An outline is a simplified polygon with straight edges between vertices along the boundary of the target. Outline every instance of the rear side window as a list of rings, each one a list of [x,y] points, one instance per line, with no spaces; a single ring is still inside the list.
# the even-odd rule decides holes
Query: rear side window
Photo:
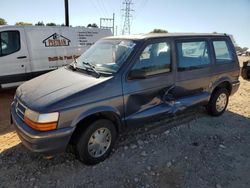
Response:
[[[233,58],[232,53],[227,43],[227,41],[223,40],[216,40],[218,41],[213,41],[214,51],[215,51],[216,63],[220,64],[223,63],[229,63],[233,61]]]
[[[210,57],[208,53],[208,45],[206,41],[189,41],[187,42],[177,42],[178,62],[178,70],[181,71],[197,69],[204,67],[211,63],[211,61]]]
[[[0,33],[0,39],[1,43],[0,50],[0,56],[3,56],[11,54],[15,52],[19,51],[20,47],[20,36],[19,31],[5,31]]]

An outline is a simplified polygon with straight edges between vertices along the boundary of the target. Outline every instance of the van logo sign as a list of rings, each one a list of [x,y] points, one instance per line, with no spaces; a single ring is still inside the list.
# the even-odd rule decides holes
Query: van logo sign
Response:
[[[45,45],[45,47],[52,47],[65,46],[69,46],[71,41],[67,38],[57,33],[55,33],[53,34],[47,38],[43,40],[43,42]]]

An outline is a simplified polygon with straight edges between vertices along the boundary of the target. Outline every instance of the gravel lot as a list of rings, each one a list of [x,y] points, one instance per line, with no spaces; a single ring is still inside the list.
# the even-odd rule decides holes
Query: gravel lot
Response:
[[[46,159],[42,156],[28,151],[27,149],[23,147],[9,122],[9,107],[15,90],[1,91],[0,96],[0,187],[118,187],[164,187],[205,188],[209,187],[222,188],[226,187],[235,188],[250,188],[250,118],[250,81],[241,80],[241,85],[239,90],[235,95],[230,98],[228,109],[225,114],[219,117],[212,117],[206,114],[205,110],[201,107],[188,110],[170,119],[145,126],[137,129],[129,130],[120,136],[119,140],[111,156],[104,162],[94,166],[87,166],[79,162],[75,157],[70,148],[67,152],[58,155],[51,159]]]

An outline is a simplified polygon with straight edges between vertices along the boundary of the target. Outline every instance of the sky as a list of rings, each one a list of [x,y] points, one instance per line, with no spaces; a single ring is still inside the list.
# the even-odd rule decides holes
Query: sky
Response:
[[[131,34],[147,33],[156,28],[160,29],[164,29],[170,32],[187,32],[208,33],[215,32],[232,34],[236,41],[236,43],[242,47],[246,47],[250,48],[250,0],[132,0],[133,4],[130,6],[134,11],[131,12],[132,16],[131,21]],[[57,24],[61,24],[64,23],[64,0],[2,0],[1,5],[0,18],[4,18],[9,25],[13,25],[18,21],[29,22],[34,24],[41,20],[45,23],[53,22]],[[70,21],[70,25],[75,26],[86,26],[90,23],[95,23],[99,26],[100,22],[100,18],[111,18],[113,13],[115,13],[115,24],[117,27],[117,33],[121,34],[124,20],[122,8],[124,8],[123,1],[125,0],[69,0]]]

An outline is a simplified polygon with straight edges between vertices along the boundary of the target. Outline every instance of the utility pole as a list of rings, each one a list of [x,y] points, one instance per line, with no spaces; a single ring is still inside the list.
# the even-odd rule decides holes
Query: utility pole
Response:
[[[114,29],[115,25],[114,27],[115,21],[115,15],[113,12],[113,18],[100,18],[100,28],[103,29],[111,29],[111,30],[113,34],[114,36],[115,34],[115,27]]]
[[[124,0],[123,4],[125,5],[125,9],[123,9],[121,10],[125,12],[124,14],[125,20],[124,18],[124,23],[122,33],[123,35],[128,34],[129,36],[130,32],[130,18],[133,16],[129,13],[132,11],[135,11],[131,9],[132,0]]]
[[[64,0],[65,8],[65,26],[69,27],[69,13],[68,0]]]

